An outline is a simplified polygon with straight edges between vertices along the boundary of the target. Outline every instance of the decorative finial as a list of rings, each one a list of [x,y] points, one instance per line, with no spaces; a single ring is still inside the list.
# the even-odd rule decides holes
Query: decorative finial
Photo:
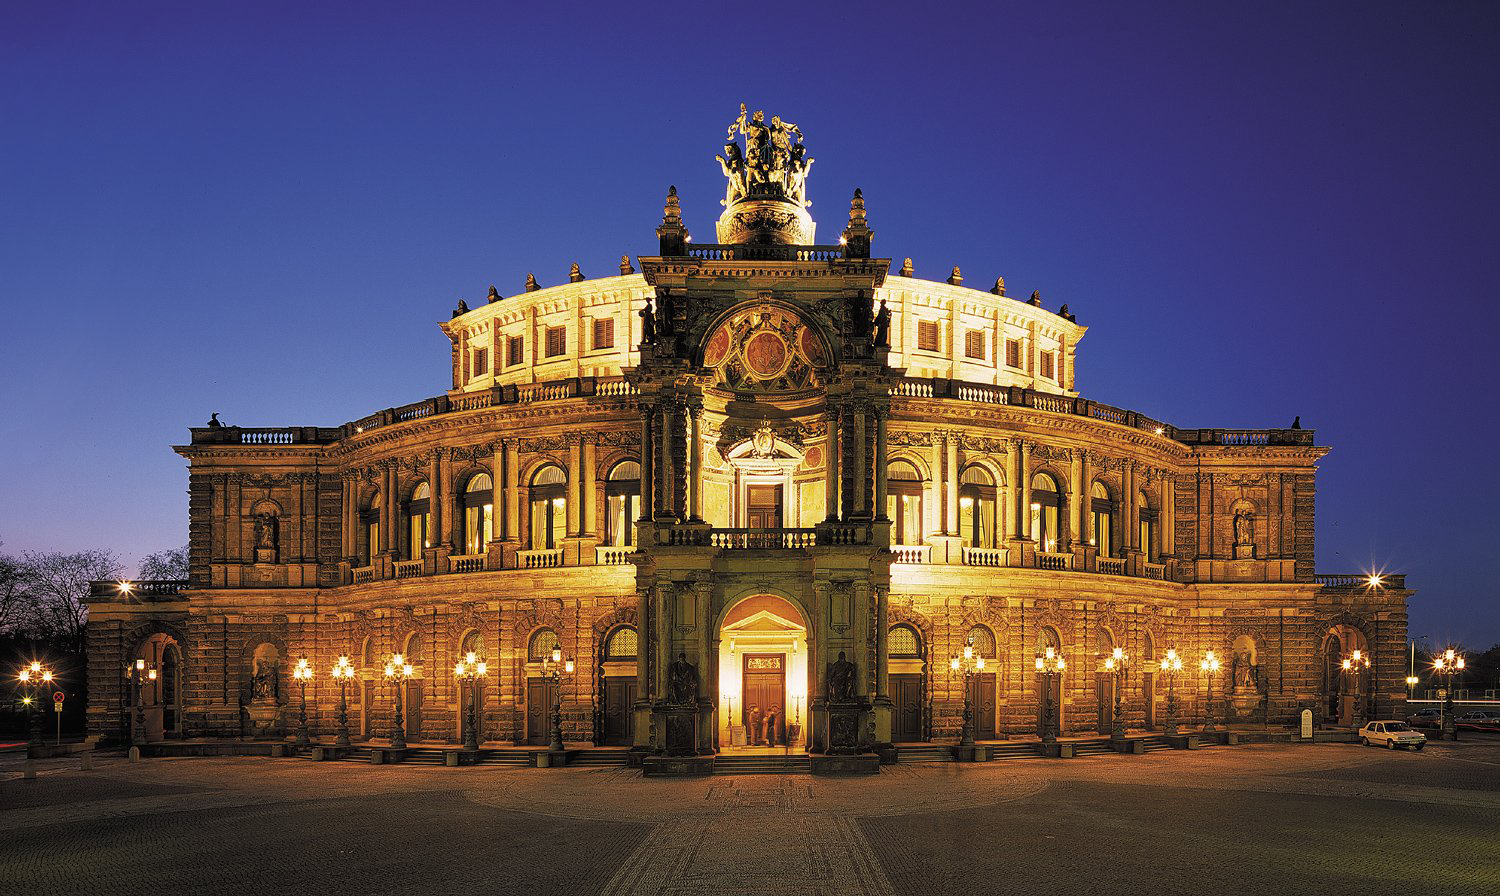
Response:
[[[842,235],[840,241],[844,248],[844,258],[869,258],[873,232],[868,226],[864,202],[861,190],[856,188],[850,204],[849,222]]]
[[[914,272],[912,259],[908,257],[904,259],[902,266],[898,272],[898,276],[908,277],[912,277]]]
[[[1300,422],[1300,415],[1295,415],[1293,423],[1292,421],[1291,429],[1296,430],[1302,429]]]
[[[1065,303],[1059,308],[1058,315],[1061,317],[1070,322],[1076,322],[1076,317],[1069,312],[1069,305]]]
[[[575,262],[571,264],[569,275],[569,282],[579,282],[587,278],[581,273],[579,264]]]
[[[627,275],[635,273],[635,270],[631,264],[628,255],[622,255],[621,258],[619,268],[621,275]]]
[[[671,185],[665,202],[662,223],[664,226],[671,225],[682,225],[680,203],[675,185]]]
[[[957,286],[962,285],[963,279],[959,266],[954,266],[949,276],[946,281],[948,284]]]
[[[464,314],[468,313],[469,309],[465,301],[461,299],[457,303],[456,309],[452,313],[452,318],[455,318]]]
[[[533,273],[528,273],[525,282],[525,290],[528,292],[536,291],[541,288],[537,282]]]
[[[990,292],[998,296],[1006,296],[1006,288],[1003,276],[1001,277],[997,277],[994,285],[991,289]]]
[[[491,284],[488,289],[487,300],[488,303],[492,303],[500,300],[500,296],[495,286]]]
[[[686,246],[691,240],[690,235],[684,225],[676,189],[674,184],[669,190],[665,203],[661,225],[657,229],[660,247],[660,255],[668,257],[679,257],[687,255]]]
[[[1039,307],[1041,306],[1041,302],[1039,290],[1034,290],[1028,302],[1031,305]]]

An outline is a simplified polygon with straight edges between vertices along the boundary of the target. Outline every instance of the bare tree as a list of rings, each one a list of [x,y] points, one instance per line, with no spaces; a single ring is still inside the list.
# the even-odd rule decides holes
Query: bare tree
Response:
[[[85,627],[87,619],[86,597],[89,593],[91,581],[117,579],[123,575],[123,568],[118,558],[111,552],[104,550],[87,550],[74,553],[44,552],[24,552],[21,565],[26,569],[27,588],[30,598],[28,626],[37,637],[48,639],[80,655],[85,649]]]
[[[189,578],[188,545],[179,548],[165,550],[147,555],[140,563],[138,578],[145,580],[167,580],[182,581]]]
[[[22,564],[12,556],[0,554],[0,635],[19,628],[26,615],[27,602],[26,571]]]

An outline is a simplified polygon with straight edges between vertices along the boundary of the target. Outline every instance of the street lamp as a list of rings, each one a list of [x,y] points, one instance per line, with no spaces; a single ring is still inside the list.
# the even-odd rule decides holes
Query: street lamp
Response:
[[[960,677],[963,690],[963,705],[961,735],[959,745],[967,747],[975,745],[972,733],[972,721],[973,713],[970,694],[970,686],[973,676],[985,670],[985,657],[975,655],[972,639],[968,639],[965,645],[962,656],[953,656],[950,661],[950,674]]]
[[[413,667],[402,654],[396,653],[384,667],[383,676],[394,685],[394,700],[393,725],[390,740],[392,749],[406,749],[404,722],[403,701],[404,684],[414,673]]]
[[[53,672],[43,666],[41,662],[33,660],[30,664],[18,670],[17,676],[22,692],[21,703],[25,707],[28,717],[29,738],[28,749],[33,753],[43,746],[39,703],[43,700],[43,691],[53,682]]]
[[[1124,742],[1126,735],[1126,728],[1122,710],[1122,681],[1125,677],[1128,663],[1128,657],[1121,647],[1113,647],[1112,654],[1105,659],[1105,670],[1111,673],[1113,681],[1113,711],[1112,715],[1111,740],[1117,743]]]
[[[1043,713],[1041,739],[1044,744],[1056,743],[1057,737],[1054,727],[1053,713],[1055,709],[1052,697],[1054,680],[1060,677],[1066,666],[1064,658],[1051,646],[1047,646],[1042,653],[1035,658],[1035,670],[1043,675]]]
[[[477,684],[487,673],[487,663],[479,659],[474,651],[468,651],[464,659],[455,664],[455,677],[467,687],[468,697],[468,706],[466,712],[463,707],[464,691],[460,690],[460,708],[463,713],[463,749],[467,751],[478,751],[478,702]]]
[[[1176,736],[1178,732],[1178,708],[1175,693],[1175,683],[1177,676],[1183,670],[1183,661],[1174,648],[1167,650],[1165,655],[1159,662],[1160,671],[1166,676],[1168,684],[1168,693],[1166,707],[1166,715],[1163,728],[1163,733],[1168,736]]]
[[[561,679],[563,674],[572,675],[575,669],[574,659],[570,657],[564,660],[560,646],[553,648],[550,655],[543,657],[543,677],[553,680],[555,699],[552,716],[551,742],[548,747],[549,752],[559,752],[564,749],[562,737],[561,716]]]
[[[1199,665],[1201,673],[1206,677],[1207,681],[1204,733],[1215,732],[1213,684],[1215,679],[1221,668],[1221,662],[1212,650],[1207,650]]]
[[[1465,658],[1452,648],[1447,648],[1444,653],[1434,659],[1433,663],[1435,671],[1446,678],[1441,733],[1443,738],[1457,741],[1458,737],[1453,705],[1453,677],[1465,669]]]
[[[332,676],[339,684],[338,730],[335,745],[339,747],[346,747],[350,746],[346,692],[347,684],[356,677],[356,670],[350,663],[347,655],[340,655],[332,671]]]
[[[1352,722],[1355,729],[1362,727],[1364,720],[1364,706],[1362,696],[1362,684],[1363,674],[1369,667],[1369,660],[1360,650],[1354,649],[1348,657],[1342,659],[1342,670],[1351,677],[1353,684],[1353,701]]]
[[[144,686],[147,681],[153,682],[157,680],[158,673],[156,668],[148,665],[144,658],[138,658],[125,668],[125,676],[134,688],[135,717],[132,725],[130,721],[128,709],[125,709],[130,746],[137,746],[146,742],[144,702]]]
[[[293,669],[293,676],[300,688],[300,704],[298,725],[295,742],[299,746],[307,746],[310,742],[307,720],[307,704],[306,691],[308,683],[312,679],[314,671],[306,658],[302,657],[298,659]]]

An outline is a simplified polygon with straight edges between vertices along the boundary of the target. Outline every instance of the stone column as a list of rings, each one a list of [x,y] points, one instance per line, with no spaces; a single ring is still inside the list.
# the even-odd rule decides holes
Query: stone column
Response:
[[[672,410],[670,400],[665,400],[657,405],[656,441],[653,446],[656,454],[656,477],[657,495],[655,503],[655,510],[657,518],[668,521],[672,516],[672,490],[674,475],[672,468],[671,425]]]
[[[1159,480],[1160,484],[1159,488],[1161,493],[1160,502],[1159,524],[1161,528],[1161,554],[1166,555],[1175,555],[1175,476],[1169,473],[1164,473]]]
[[[566,532],[568,537],[576,537],[580,532],[580,498],[583,462],[582,438],[578,436],[569,436],[569,464],[572,468],[567,476],[566,495]]]
[[[1030,517],[1029,506],[1029,481],[1027,475],[1027,459],[1028,449],[1026,441],[1017,439],[1013,444],[1014,450],[1013,478],[1015,493],[1015,537],[1019,539],[1028,538]]]
[[[491,467],[492,497],[492,540],[497,541],[504,540],[508,533],[506,526],[506,498],[504,474],[505,464],[503,441],[498,441],[492,447]]]
[[[1090,525],[1091,491],[1087,468],[1087,452],[1080,449],[1075,451],[1072,472],[1074,482],[1073,491],[1075,496],[1074,517],[1074,529],[1077,544],[1088,545],[1093,539]]]
[[[385,472],[387,487],[383,490],[384,508],[386,523],[382,528],[382,540],[385,551],[394,554],[399,552],[401,535],[396,531],[399,520],[399,474],[397,462],[388,460]]]
[[[288,476],[289,491],[292,505],[290,517],[295,521],[295,530],[288,529],[281,534],[288,549],[283,561],[301,562],[303,558],[303,548],[307,526],[305,517],[304,488],[301,473],[295,473]]]
[[[887,473],[888,410],[881,409],[876,411],[876,436],[874,482],[875,494],[875,518],[883,520],[887,518],[887,498],[888,486]],[[881,693],[885,693],[883,687]]]
[[[945,530],[947,534],[955,536],[961,535],[959,519],[958,493],[959,489],[958,441],[956,433],[948,432],[944,438],[946,452],[945,469],[946,498],[945,509]]]
[[[434,449],[428,465],[428,477],[430,493],[428,532],[433,548],[451,544],[452,534],[449,522],[450,514],[446,512],[446,503],[449,491],[445,479],[445,466],[442,456],[442,449]]]
[[[505,540],[517,543],[521,541],[521,514],[519,486],[519,443],[515,440],[503,441],[505,496]]]
[[[839,519],[840,511],[839,491],[840,487],[840,446],[839,439],[840,415],[837,409],[830,409],[824,416],[827,429],[827,437],[825,445],[825,501],[827,522],[835,522]]]
[[[931,484],[927,491],[927,500],[928,508],[924,511],[926,536],[946,535],[946,515],[943,511],[943,502],[945,494],[943,472],[944,449],[941,436],[935,432],[931,434],[930,453]]]
[[[654,610],[649,589],[638,589],[636,593],[638,642],[637,657],[637,701],[649,701],[653,695],[650,686],[650,660],[655,649]]]
[[[869,490],[870,476],[866,437],[868,409],[861,403],[855,410],[854,421],[855,460],[854,503],[856,514],[866,519],[869,515],[868,508],[871,495]]]
[[[876,691],[878,697],[887,697],[889,690],[889,650],[888,646],[889,610],[888,589],[882,588],[877,591],[877,612],[876,617],[877,659]]]
[[[347,470],[342,476],[341,533],[341,554],[344,559],[352,561],[357,551],[357,503],[358,487],[357,482]]]
[[[1122,535],[1122,545],[1128,550],[1138,550],[1139,516],[1137,505],[1137,491],[1135,462],[1127,460],[1124,465],[1122,480],[1123,484],[1122,506],[1124,510],[1125,531]]]
[[[243,475],[238,473],[229,473],[227,477],[226,513],[228,521],[226,544],[226,559],[232,563],[240,563],[246,561],[242,547],[243,529],[242,496],[241,490]]]
[[[580,536],[591,536],[595,534],[597,522],[597,444],[594,436],[585,436],[582,447],[582,470],[580,490]]]
[[[689,509],[690,519],[695,522],[702,522],[702,453],[701,420],[703,412],[701,400],[694,400],[688,407],[690,429],[688,434],[689,442],[688,460],[689,464],[688,486],[691,499]]]
[[[640,520],[649,520],[654,516],[655,500],[655,492],[654,473],[656,456],[653,447],[653,421],[655,414],[654,406],[644,404],[641,408],[640,444],[641,489],[640,496]]]

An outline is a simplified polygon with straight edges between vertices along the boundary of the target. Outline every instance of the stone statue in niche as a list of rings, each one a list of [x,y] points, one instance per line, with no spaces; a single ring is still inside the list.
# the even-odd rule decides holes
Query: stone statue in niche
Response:
[[[655,342],[656,337],[655,316],[650,298],[638,313],[642,321],[642,344],[651,344]]]
[[[264,642],[256,646],[251,656],[240,689],[239,701],[241,733],[246,736],[263,736],[275,733],[278,726],[281,707],[284,701],[280,685],[280,652],[274,643]]]
[[[1233,519],[1234,555],[1236,559],[1249,559],[1255,557],[1254,538],[1254,511],[1247,507],[1235,508]]]
[[[1258,680],[1258,666],[1256,662],[1254,643],[1245,635],[1234,641],[1230,672],[1231,688],[1234,693],[1247,693],[1257,691],[1259,687]]]
[[[268,699],[279,702],[279,665],[275,656],[262,655],[259,650],[252,662],[251,695],[253,700]]]
[[[880,307],[875,317],[873,340],[876,346],[889,347],[889,334],[891,318],[891,313],[884,299],[882,299]]]
[[[831,702],[850,702],[855,700],[855,665],[847,659],[844,651],[840,651],[837,660],[829,665],[827,673],[827,699]]]
[[[676,705],[696,704],[698,697],[698,680],[695,666],[686,659],[685,653],[680,653],[678,659],[668,666],[668,703]]]
[[[279,521],[276,515],[268,512],[263,512],[255,515],[254,522],[254,563],[276,563],[278,559],[278,535]]]

